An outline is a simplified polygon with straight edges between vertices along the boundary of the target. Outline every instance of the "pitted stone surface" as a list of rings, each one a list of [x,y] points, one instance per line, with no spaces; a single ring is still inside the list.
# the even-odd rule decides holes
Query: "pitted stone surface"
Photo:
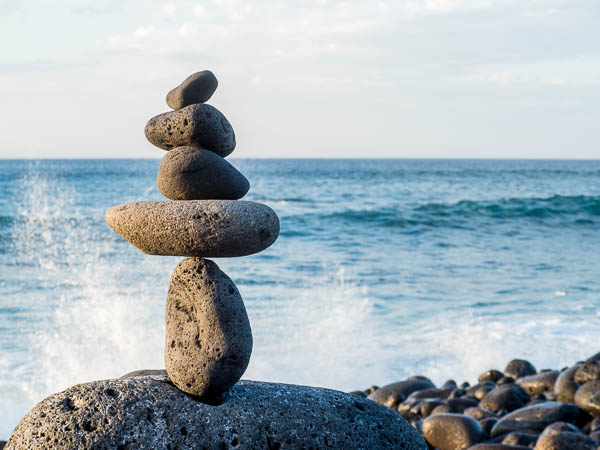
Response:
[[[250,185],[247,179],[232,165],[223,158],[213,152],[196,147],[178,147],[166,153],[161,163],[156,182],[159,191],[166,197],[173,200],[229,199],[234,200],[242,198],[249,190]]]
[[[189,258],[180,262],[173,272],[167,296],[166,315],[165,364],[170,380],[180,389],[193,395],[204,397],[216,397],[230,388],[239,380],[246,369],[249,362],[252,349],[252,337],[250,325],[243,301],[233,282],[214,262],[200,258]]]
[[[167,94],[166,101],[167,105],[175,110],[180,109],[186,106],[197,103],[203,103],[209,100],[217,88],[218,82],[214,74],[210,70],[206,70],[192,74],[186,78],[182,83]]]
[[[170,150],[176,147],[194,145],[214,152],[223,157],[229,155],[234,149],[236,144],[234,131],[229,122],[222,113],[212,106],[205,104],[194,104],[178,110],[161,114],[150,119],[145,128],[145,134],[148,140],[154,145],[165,150]]]
[[[137,202],[119,205],[109,209],[106,214],[106,220],[111,228],[143,252],[147,254],[202,257],[232,257],[243,256],[259,252],[270,246],[277,238],[279,231],[279,221],[274,211],[266,205],[245,201],[219,200],[194,200],[189,201]]]
[[[427,449],[422,436],[395,412],[366,399],[336,391],[320,388],[283,384],[242,381],[235,385],[219,406],[209,406],[180,391],[163,375],[92,382],[75,386],[47,398],[34,407],[18,424],[8,444],[10,450],[33,448],[74,449],[188,449],[209,448],[240,449],[275,448],[287,449],[304,448],[353,448],[362,449],[389,448],[410,450]]]

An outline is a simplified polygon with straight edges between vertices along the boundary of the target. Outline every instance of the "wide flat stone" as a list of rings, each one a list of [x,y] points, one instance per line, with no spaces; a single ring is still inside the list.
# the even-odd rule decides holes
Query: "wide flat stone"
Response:
[[[217,88],[218,82],[214,74],[210,70],[205,70],[193,74],[188,77],[179,85],[168,93],[166,97],[166,102],[168,106],[176,110],[195,103],[203,103],[209,100]]]
[[[187,258],[180,262],[172,273],[166,304],[166,323],[165,364],[170,379],[180,389],[188,393],[203,397],[217,397],[230,388],[241,378],[249,363],[253,343],[250,324],[242,298],[233,282],[214,262],[200,258]]]
[[[234,149],[236,144],[234,131],[229,122],[222,113],[210,105],[204,104],[193,104],[178,110],[161,114],[150,119],[145,128],[145,134],[148,140],[157,147],[167,150],[177,147],[195,145],[214,152],[224,157],[230,154]]]
[[[236,168],[223,158],[213,152],[196,147],[185,146],[176,148],[166,153],[162,160],[156,181],[158,189],[165,197],[174,200],[229,199],[234,200],[240,199],[248,192],[250,185],[248,181]]]
[[[279,221],[275,212],[267,206],[256,202],[224,200],[194,200],[188,201],[138,202],[117,205],[108,210],[105,217],[111,228],[146,254],[201,257],[239,257],[259,252],[270,246],[277,238],[279,231]]]
[[[329,389],[284,384],[241,381],[235,385],[218,405],[205,404],[177,389],[166,376],[146,376],[93,382],[74,386],[60,393],[52,395],[38,404],[19,422],[6,447],[11,450],[33,448],[71,449],[82,448],[107,449],[195,449],[210,448],[259,449],[334,448],[427,450],[422,435],[395,412],[369,400]]]

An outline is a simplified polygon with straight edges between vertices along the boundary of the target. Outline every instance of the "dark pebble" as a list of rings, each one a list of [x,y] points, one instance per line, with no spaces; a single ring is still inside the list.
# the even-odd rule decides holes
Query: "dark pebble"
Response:
[[[480,442],[486,435],[479,423],[475,419],[459,414],[441,414],[437,415],[433,415],[424,420],[422,427],[425,438],[429,444],[441,450],[451,450],[467,448]]]
[[[403,401],[407,396],[416,391],[427,389],[435,388],[435,386],[428,378],[416,376],[418,377],[411,377],[405,380],[387,385],[375,391],[368,396],[369,399],[375,401],[395,410],[399,403]]]
[[[590,381],[580,386],[575,395],[575,403],[595,417],[600,416],[600,380],[593,381]]]
[[[598,445],[596,440],[582,433],[574,426],[570,424],[562,422],[557,422],[548,426],[540,436],[537,441],[535,446],[535,450],[558,450],[562,449],[583,450],[595,450]]]
[[[504,375],[516,379],[522,377],[536,374],[537,372],[536,368],[528,361],[519,359],[514,359],[508,363],[504,371]]]
[[[559,371],[550,371],[523,377],[516,380],[516,383],[523,387],[530,395],[533,395],[552,390],[559,375]]]
[[[479,406],[494,412],[504,409],[510,412],[524,406],[531,399],[528,393],[520,386],[516,384],[509,384],[499,386],[487,394],[480,402]]]

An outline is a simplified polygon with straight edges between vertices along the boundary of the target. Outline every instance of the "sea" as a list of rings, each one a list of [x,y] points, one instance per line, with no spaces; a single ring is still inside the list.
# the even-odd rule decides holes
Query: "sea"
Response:
[[[600,161],[504,160],[420,160],[231,159],[252,185],[245,199],[266,204],[280,215],[280,238],[267,250],[254,256],[215,260],[235,282],[244,298],[254,336],[253,354],[244,378],[321,386],[347,391],[394,382],[419,373],[439,384],[448,379],[473,381],[488,368],[502,369],[511,358],[528,358],[538,369],[563,367],[600,351]],[[160,159],[126,160],[0,160],[0,439],[7,439],[20,418],[39,401],[74,384],[120,376],[134,370],[163,368],[164,310],[170,274],[181,258],[144,255],[110,229],[103,216],[112,205],[141,200],[164,200],[154,184]]]

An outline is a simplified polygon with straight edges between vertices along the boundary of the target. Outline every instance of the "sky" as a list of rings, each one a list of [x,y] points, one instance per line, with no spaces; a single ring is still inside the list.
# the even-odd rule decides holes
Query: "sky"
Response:
[[[209,102],[225,114],[236,132],[237,147],[231,157],[308,158],[597,158],[600,154],[600,0],[207,0],[203,1],[113,0],[0,0],[0,158],[161,158],[165,152],[145,141],[144,127],[149,118],[168,110],[165,94],[192,73],[209,68],[218,77],[219,87]]]

